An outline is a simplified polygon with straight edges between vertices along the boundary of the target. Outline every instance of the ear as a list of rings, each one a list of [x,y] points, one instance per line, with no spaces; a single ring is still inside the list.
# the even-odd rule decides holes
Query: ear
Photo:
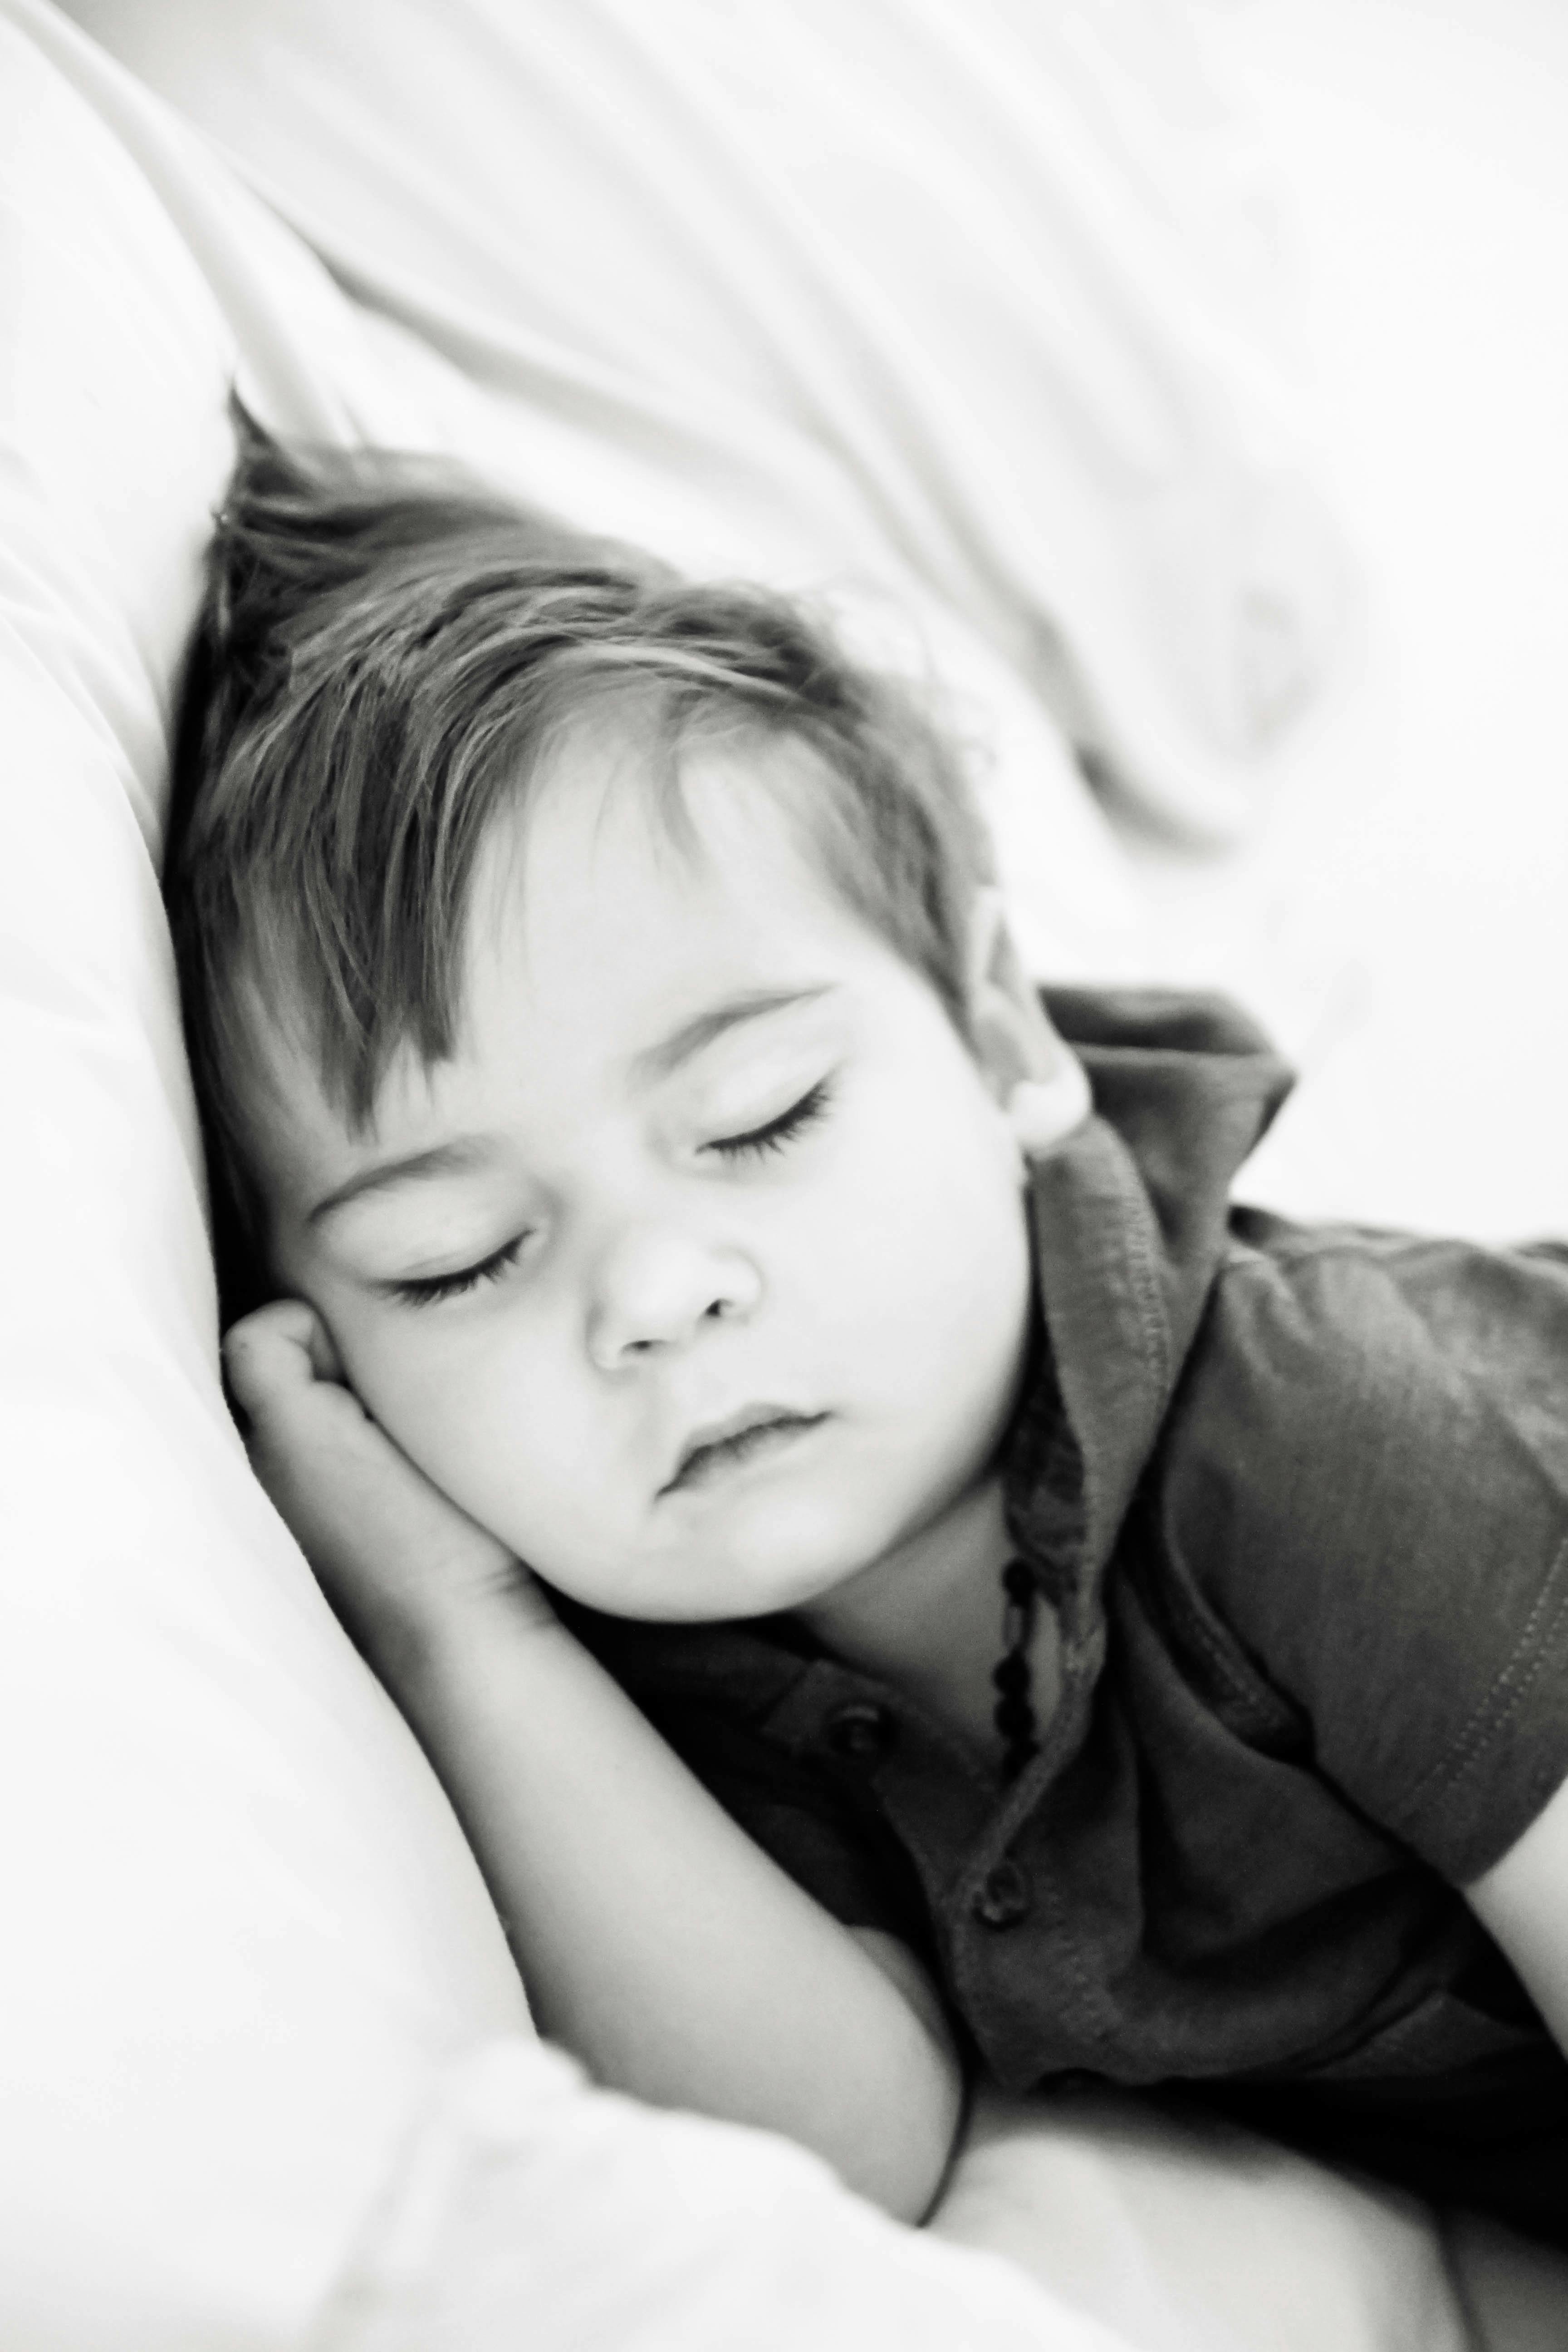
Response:
[[[1022,1151],[1037,1157],[1080,1126],[1092,1108],[1089,1087],[1080,1063],[1053,1027],[1008,932],[1001,892],[988,886],[977,893],[972,922],[967,991],[971,1034],[976,1058],[1000,1104],[1004,1106]]]

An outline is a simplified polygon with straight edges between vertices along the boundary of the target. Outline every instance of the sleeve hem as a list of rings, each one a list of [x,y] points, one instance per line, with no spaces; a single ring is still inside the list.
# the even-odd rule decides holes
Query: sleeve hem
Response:
[[[1568,1679],[1568,1538],[1561,1545],[1508,1662],[1448,1744],[1388,1816],[1389,1825],[1457,1886],[1469,1884],[1502,1858],[1568,1778],[1568,1699],[1560,1711],[1556,1726],[1541,1721],[1525,1731],[1523,1719],[1549,1674]],[[1521,1739],[1522,1769],[1489,1789],[1480,1786],[1483,1767],[1495,1759],[1500,1742],[1511,1736]]]

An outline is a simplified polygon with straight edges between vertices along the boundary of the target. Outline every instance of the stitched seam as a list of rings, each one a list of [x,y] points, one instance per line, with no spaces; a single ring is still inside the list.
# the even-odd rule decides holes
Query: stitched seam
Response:
[[[1169,1390],[1172,1381],[1171,1337],[1157,1274],[1157,1242],[1152,1233],[1153,1216],[1142,1185],[1132,1177],[1130,1165],[1119,1156],[1116,1163],[1118,1183],[1131,1213],[1128,1223],[1130,1271],[1134,1275],[1134,1303],[1145,1341],[1154,1359],[1162,1395]]]
[[[1431,1796],[1458,1780],[1479,1762],[1492,1740],[1508,1724],[1546,1667],[1552,1642],[1568,1617],[1568,1590],[1552,1596],[1568,1566],[1568,1542],[1566,1538],[1557,1553],[1542,1591],[1506,1666],[1449,1746],[1409,1791],[1399,1810],[1404,1814],[1415,1814]],[[1532,1647],[1535,1654],[1526,1672],[1522,1670]]]
[[[1201,1609],[1184,1593],[1173,1591],[1170,1600],[1184,1631],[1194,1637],[1232,1698],[1244,1707],[1261,1728],[1271,1728],[1284,1719],[1288,1727],[1295,1727],[1283,1701],[1235,1651],[1206,1619]]]
[[[1331,1259],[1355,1258],[1385,1266],[1392,1261],[1442,1255],[1454,1248],[1453,1242],[1439,1238],[1353,1231],[1272,1235],[1262,1243],[1231,1235],[1226,1265],[1236,1271],[1261,1272]],[[1488,1250],[1482,1244],[1468,1244],[1464,1245],[1476,1258],[1509,1260],[1510,1252]]]
[[[1244,1711],[1249,1722],[1263,1733],[1297,1730],[1300,1711],[1276,1688],[1247,1655],[1239,1637],[1205,1601],[1188,1588],[1182,1574],[1162,1574],[1152,1580],[1176,1627],[1192,1641],[1223,1687],[1223,1696]],[[1142,1599],[1141,1605],[1149,1611],[1152,1599]],[[1173,1549],[1170,1555],[1173,1569],[1178,1556]]]
[[[1241,1677],[1215,1629],[1184,1591],[1172,1584],[1165,1587],[1165,1596],[1173,1614],[1179,1618],[1184,1628],[1201,1646],[1211,1664],[1217,1668],[1236,1696],[1248,1698],[1254,1694]]]

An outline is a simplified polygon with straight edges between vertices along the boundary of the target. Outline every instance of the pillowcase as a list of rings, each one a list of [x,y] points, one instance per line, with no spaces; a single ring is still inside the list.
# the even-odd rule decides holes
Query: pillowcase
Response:
[[[4,1346],[0,1361],[0,1778],[7,1793],[5,1932],[0,1942],[0,2339],[15,2346],[205,2351],[293,2340],[332,2275],[410,2111],[447,2053],[486,2033],[526,2028],[525,2008],[499,1926],[447,1802],[402,1723],[344,1640],[252,1477],[221,1399],[197,1148],[155,867],[172,671],[194,604],[207,520],[231,461],[224,400],[234,372],[295,430],[349,430],[354,322],[321,270],[80,36],[27,0],[5,0],[0,17],[0,1049],[7,1098],[0,1172]]]
[[[941,616],[937,667],[947,674],[958,628],[993,652],[984,701],[1011,681],[1072,737],[1163,826],[1208,839],[1247,828],[1274,749],[1338,668],[1345,579],[1336,535],[1316,496],[1313,433],[1275,330],[1279,268],[1255,157],[1226,108],[1182,0],[1109,0],[1061,10],[1026,0],[926,0],[915,10],[832,0],[534,0],[525,11],[476,0],[65,0],[68,12],[214,138],[370,310],[405,325],[487,387],[528,449],[532,491],[701,571],[893,581],[907,608]],[[1093,851],[1044,757],[1025,781],[1068,828],[1057,854],[1076,886]],[[1084,925],[1043,860],[1038,880],[1072,950]],[[1026,752],[1020,717],[1006,756]]]

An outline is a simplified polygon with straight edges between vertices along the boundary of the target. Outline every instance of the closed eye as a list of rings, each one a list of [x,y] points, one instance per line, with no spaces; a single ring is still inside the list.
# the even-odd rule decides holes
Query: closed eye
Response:
[[[771,1121],[743,1134],[712,1140],[706,1148],[732,1162],[749,1158],[762,1159],[784,1150],[789,1143],[825,1116],[831,1100],[831,1085],[826,1079],[812,1087],[804,1097]]]
[[[417,1306],[429,1305],[464,1294],[486,1283],[494,1282],[515,1263],[528,1234],[521,1233],[488,1257],[470,1266],[443,1276],[393,1281],[378,1286],[388,1295],[404,1303]]]

